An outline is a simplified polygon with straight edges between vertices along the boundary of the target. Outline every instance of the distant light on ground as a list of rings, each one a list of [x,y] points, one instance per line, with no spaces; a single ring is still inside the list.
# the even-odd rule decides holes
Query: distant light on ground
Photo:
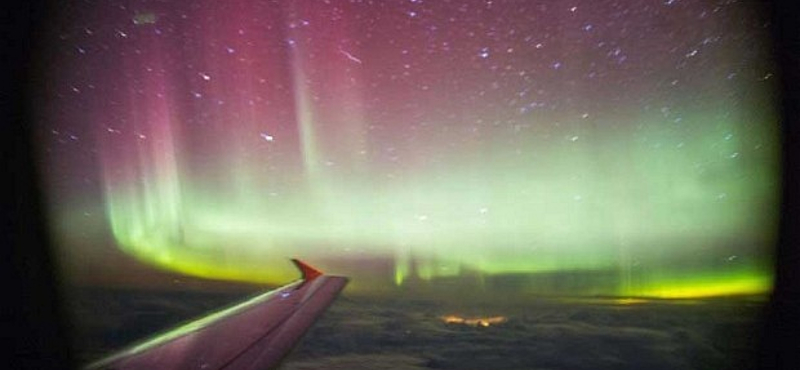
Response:
[[[479,317],[467,318],[455,315],[447,315],[441,317],[441,321],[447,324],[458,324],[476,327],[488,327],[492,325],[502,324],[508,320],[505,316]]]

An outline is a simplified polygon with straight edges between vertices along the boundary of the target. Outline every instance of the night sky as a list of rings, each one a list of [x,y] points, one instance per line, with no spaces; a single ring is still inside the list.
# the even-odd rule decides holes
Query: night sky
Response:
[[[289,256],[354,277],[351,289],[394,289],[415,281],[483,281],[515,275],[524,292],[685,297],[769,292],[772,282],[771,266],[780,188],[777,96],[766,12],[745,1],[443,1],[202,1],[89,1],[68,4],[42,35],[48,47],[41,61],[45,72],[32,82],[40,91],[38,141],[56,241],[67,274],[125,274],[105,257],[118,249],[149,265],[193,276],[253,282],[283,283],[296,277]],[[603,282],[575,287],[540,283],[601,273]]]

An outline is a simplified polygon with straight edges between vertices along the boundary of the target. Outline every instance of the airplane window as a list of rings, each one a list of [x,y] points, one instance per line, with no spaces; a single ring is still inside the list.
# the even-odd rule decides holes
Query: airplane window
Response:
[[[321,289],[316,273],[348,276],[348,285],[282,364],[283,369],[337,368],[360,369],[719,369],[755,367],[763,310],[773,289],[781,189],[778,78],[768,5],[743,1],[512,1],[355,0],[295,1],[116,1],[59,3],[60,13],[46,31],[36,136],[58,260],[68,290],[76,356],[85,364],[170,328],[253,297],[305,275],[304,289]],[[285,291],[279,295],[288,306],[306,298]],[[291,257],[319,268],[292,266]]]

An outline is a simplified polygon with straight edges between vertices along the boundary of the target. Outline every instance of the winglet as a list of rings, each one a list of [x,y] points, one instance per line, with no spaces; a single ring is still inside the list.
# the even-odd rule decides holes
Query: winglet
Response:
[[[305,281],[309,281],[313,280],[319,276],[323,275],[323,272],[297,259],[292,259],[292,261],[302,273],[302,279]]]

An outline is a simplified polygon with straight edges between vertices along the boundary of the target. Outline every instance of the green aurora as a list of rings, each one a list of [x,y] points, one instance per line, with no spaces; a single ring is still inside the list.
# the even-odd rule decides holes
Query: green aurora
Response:
[[[459,274],[462,269],[477,270],[484,274],[531,273],[565,270],[620,270],[619,286],[604,294],[678,297],[767,292],[771,286],[771,268],[764,248],[774,241],[777,207],[777,153],[773,150],[747,150],[775,141],[770,132],[728,137],[726,133],[738,131],[736,125],[717,118],[715,124],[696,138],[668,138],[653,125],[648,135],[621,132],[605,138],[563,137],[558,145],[532,139],[524,146],[532,149],[522,153],[491,149],[489,157],[464,162],[465,153],[437,164],[451,169],[400,174],[390,182],[365,174],[342,174],[333,169],[316,174],[306,184],[277,197],[257,187],[231,181],[221,194],[219,188],[211,192],[176,183],[183,175],[158,176],[147,174],[143,183],[108,190],[107,203],[113,234],[121,247],[142,260],[185,273],[205,277],[276,283],[294,276],[293,269],[265,269],[262,262],[293,256],[322,259],[351,254],[395,257],[395,282],[400,285],[407,277],[411,258],[418,260],[417,277],[427,280]],[[732,262],[722,266],[684,266],[699,257],[707,259],[708,249],[716,259]],[[658,138],[659,149],[640,137]],[[698,116],[692,124],[701,124],[706,117]],[[741,242],[755,246],[741,250]],[[721,137],[713,146],[706,142]]]

